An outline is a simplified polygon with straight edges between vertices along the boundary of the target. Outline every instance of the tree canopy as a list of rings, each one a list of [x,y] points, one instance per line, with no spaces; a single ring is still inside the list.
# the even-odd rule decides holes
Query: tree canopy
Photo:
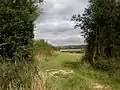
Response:
[[[75,27],[80,27],[80,29],[82,29],[83,36],[84,36],[88,45],[87,46],[86,55],[88,62],[92,64],[93,63],[95,58],[99,57],[112,58],[119,58],[120,54],[120,20],[120,2],[115,0],[90,0],[89,2],[89,6],[87,7],[82,15],[74,15],[72,18],[73,21],[75,21]]]
[[[14,57],[15,56],[19,58],[22,57],[26,58],[30,54],[27,49],[28,49],[32,40],[34,36],[34,32],[33,34],[34,29],[34,25],[33,23],[36,17],[36,12],[33,0],[0,0],[0,32],[0,55],[4,60],[9,59],[13,59]]]

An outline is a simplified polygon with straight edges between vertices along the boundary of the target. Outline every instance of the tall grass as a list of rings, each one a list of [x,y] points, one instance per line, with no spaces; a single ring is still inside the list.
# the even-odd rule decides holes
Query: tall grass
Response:
[[[42,86],[38,72],[36,65],[35,65],[32,63],[25,61],[16,61],[15,63],[5,62],[0,63],[0,90],[43,90],[41,89],[36,89],[35,85],[36,86],[40,88],[42,88]],[[37,81],[36,79],[37,77]]]

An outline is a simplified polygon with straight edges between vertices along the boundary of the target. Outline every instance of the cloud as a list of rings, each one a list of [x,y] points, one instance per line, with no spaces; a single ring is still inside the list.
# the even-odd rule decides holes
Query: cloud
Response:
[[[84,38],[79,36],[68,36],[70,37],[59,38],[55,40],[51,40],[51,43],[54,43],[54,45],[77,45],[81,44],[79,43],[84,44]]]
[[[88,4],[88,0],[46,0],[43,7],[44,8],[44,12],[39,16],[35,22],[35,39],[45,39],[52,43],[52,44],[56,45],[60,45],[77,44],[84,44],[84,38],[80,36],[81,34],[79,30],[74,30],[74,26],[73,22],[70,21],[71,18],[73,14],[75,14],[82,13],[87,5]]]

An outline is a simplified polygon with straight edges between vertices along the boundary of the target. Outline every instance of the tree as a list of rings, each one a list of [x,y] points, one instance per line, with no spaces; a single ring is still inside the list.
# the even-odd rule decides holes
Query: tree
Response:
[[[119,39],[120,41],[119,36],[120,32],[119,30],[120,20],[119,22],[120,16],[120,4],[119,0],[117,3],[115,0],[90,0],[88,8],[86,8],[83,15],[74,15],[72,18],[73,21],[75,21],[76,25],[75,27],[80,27],[83,31],[82,30],[83,35],[85,38],[88,45],[87,44],[87,49],[86,53],[87,61],[88,62],[91,64],[93,64],[95,58],[99,56],[100,57],[105,57],[110,58],[118,56],[120,56],[120,54],[119,50],[115,49],[118,48],[118,49],[120,48],[119,43],[120,45]],[[112,54],[115,53],[117,54]]]
[[[14,61],[13,58],[14,56],[19,58],[22,57],[28,57],[28,51],[27,49],[32,40],[34,36],[33,31],[34,31],[34,27],[33,23],[34,19],[33,18],[33,14],[37,12],[35,12],[35,7],[33,5],[33,0],[0,0],[0,21],[1,19],[0,26],[0,39],[1,49],[0,53],[2,57],[4,60],[11,59]],[[1,45],[4,43],[5,43],[5,45]]]

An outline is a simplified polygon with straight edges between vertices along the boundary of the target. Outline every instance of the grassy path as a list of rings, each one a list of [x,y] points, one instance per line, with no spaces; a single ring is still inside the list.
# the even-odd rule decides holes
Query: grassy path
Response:
[[[46,89],[49,90],[120,90],[120,81],[115,77],[108,77],[110,76],[106,73],[99,71],[95,70],[92,68],[88,66],[82,65],[79,60],[81,59],[78,59],[82,57],[82,54],[64,53],[58,53],[60,54],[51,57],[47,60],[40,60],[40,71],[41,69],[44,73],[48,73],[46,75],[45,81],[44,79],[46,85]]]

